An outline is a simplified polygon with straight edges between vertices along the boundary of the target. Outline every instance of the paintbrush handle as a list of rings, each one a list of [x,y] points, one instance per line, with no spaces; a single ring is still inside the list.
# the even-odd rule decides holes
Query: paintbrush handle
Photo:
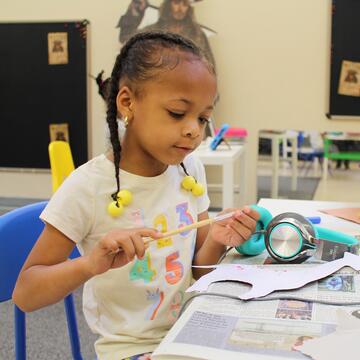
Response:
[[[224,220],[233,216],[234,212],[230,212],[218,216],[214,218],[210,218],[199,221],[186,226],[181,227],[177,229],[173,230],[163,233],[161,238],[157,239],[156,239],[149,237],[145,237],[143,238],[144,244],[148,244],[156,240],[160,240],[180,233],[204,226],[208,225],[216,221]],[[118,252],[120,250],[116,250],[118,251],[110,252],[110,254],[114,254]]]
[[[198,222],[193,223],[189,225],[181,227],[177,229],[173,230],[163,233],[163,237],[161,238],[166,238],[183,232],[191,230],[197,228],[207,225],[208,225],[215,221],[215,219],[213,219],[209,218]],[[159,239],[155,239],[148,237],[144,238],[144,244],[151,242],[155,240],[161,240]]]
[[[208,225],[216,221],[224,220],[233,216],[235,212],[230,212],[220,215],[219,215],[214,218],[210,218],[196,222],[186,226],[181,227],[177,229],[173,230],[163,233],[163,237],[159,239],[154,239],[150,237],[147,237],[143,238],[145,244],[149,243],[155,240],[160,240],[160,239],[175,235],[180,233],[204,226]]]
[[[189,225],[181,227],[177,229],[173,230],[163,233],[161,238],[157,239],[156,239],[149,237],[143,237],[144,244],[149,244],[149,243],[154,241],[159,240],[187,231],[207,225],[208,225],[217,220],[216,218],[211,218],[196,222]],[[110,253],[111,255],[117,253],[119,250]]]

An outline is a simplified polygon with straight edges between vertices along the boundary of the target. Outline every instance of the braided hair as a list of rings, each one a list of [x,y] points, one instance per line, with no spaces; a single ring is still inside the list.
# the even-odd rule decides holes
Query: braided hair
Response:
[[[116,58],[115,64],[110,77],[107,96],[107,115],[106,119],[110,132],[110,140],[112,145],[116,178],[117,188],[116,192],[111,195],[112,199],[117,202],[117,195],[120,190],[119,168],[121,153],[121,146],[118,134],[117,111],[116,99],[119,91],[120,81],[124,80],[136,85],[146,80],[156,77],[161,69],[174,69],[179,62],[179,57],[174,64],[174,57],[165,56],[163,52],[167,50],[185,52],[193,55],[201,59],[211,72],[215,74],[213,66],[207,61],[205,56],[201,50],[192,41],[174,33],[158,31],[149,31],[139,33],[130,38],[121,49]],[[187,174],[184,164],[180,163],[186,174]],[[138,89],[135,92],[136,95]]]

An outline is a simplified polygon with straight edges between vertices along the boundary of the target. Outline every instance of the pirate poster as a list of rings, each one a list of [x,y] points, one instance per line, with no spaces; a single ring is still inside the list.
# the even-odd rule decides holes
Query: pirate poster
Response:
[[[159,31],[167,31],[177,33],[194,41],[204,52],[208,60],[215,65],[214,56],[207,38],[217,33],[209,27],[199,24],[195,15],[195,8],[194,4],[203,0],[163,0],[158,7],[152,4],[147,0],[130,0],[128,8],[125,14],[121,14],[120,18],[116,26],[119,30],[119,41],[122,45],[134,34],[141,31],[149,31],[154,30]]]
[[[68,64],[68,36],[67,32],[56,32],[54,33],[48,33],[48,61],[49,65]]]
[[[343,60],[342,63],[339,84],[338,93],[341,95],[353,96],[360,97],[360,62],[354,62]]]
[[[55,141],[64,141],[69,142],[69,138],[68,123],[63,123],[59,124],[51,124],[49,125],[50,135],[50,142]]]

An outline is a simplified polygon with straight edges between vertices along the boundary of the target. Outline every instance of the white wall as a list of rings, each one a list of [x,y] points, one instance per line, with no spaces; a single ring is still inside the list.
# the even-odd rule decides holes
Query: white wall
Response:
[[[245,178],[248,190],[247,201],[255,201],[256,187],[257,133],[259,129],[270,128],[277,129],[352,130],[360,128],[360,122],[355,120],[329,120],[324,116],[327,111],[330,31],[330,0],[205,0],[195,5],[198,21],[216,30],[219,34],[209,39],[217,62],[219,83],[220,101],[215,113],[217,123],[227,122],[234,126],[246,127],[249,133],[247,171]],[[17,0],[1,0],[0,21],[41,21],[85,19],[90,20],[90,73],[95,74],[103,68],[109,75],[119,45],[117,41],[118,31],[115,27],[120,14],[125,11],[129,2],[111,0],[104,2],[63,0],[59,2],[33,0],[28,2]],[[46,197],[51,195],[50,175],[0,173],[0,196]],[[104,116],[104,106],[94,83],[92,83],[90,102],[91,106],[92,156],[103,152]],[[24,182],[40,184],[36,189],[24,186]],[[149,1],[153,4],[159,4],[161,0]]]

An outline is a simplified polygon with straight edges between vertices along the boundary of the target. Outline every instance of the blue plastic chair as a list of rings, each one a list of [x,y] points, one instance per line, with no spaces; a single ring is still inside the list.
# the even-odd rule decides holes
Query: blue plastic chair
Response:
[[[13,290],[19,273],[28,255],[44,227],[43,223],[38,217],[46,205],[46,201],[25,206],[6,213],[0,217],[0,272],[1,276],[0,283],[0,303],[11,299]],[[82,359],[73,298],[71,294],[64,299],[72,354],[73,359],[78,360]],[[26,360],[26,340],[25,313],[14,304],[15,330],[15,352],[17,360]],[[76,248],[70,256],[72,258],[80,256]]]
[[[316,159],[318,159],[321,169],[324,156],[324,151],[319,149],[315,149],[312,147],[304,147],[303,145],[305,141],[304,133],[301,131],[299,131],[298,136],[298,160],[300,160],[304,162],[303,168],[304,166],[305,168],[305,175],[307,174],[309,170],[311,165],[315,162]],[[308,163],[308,166],[305,165],[305,163]]]

